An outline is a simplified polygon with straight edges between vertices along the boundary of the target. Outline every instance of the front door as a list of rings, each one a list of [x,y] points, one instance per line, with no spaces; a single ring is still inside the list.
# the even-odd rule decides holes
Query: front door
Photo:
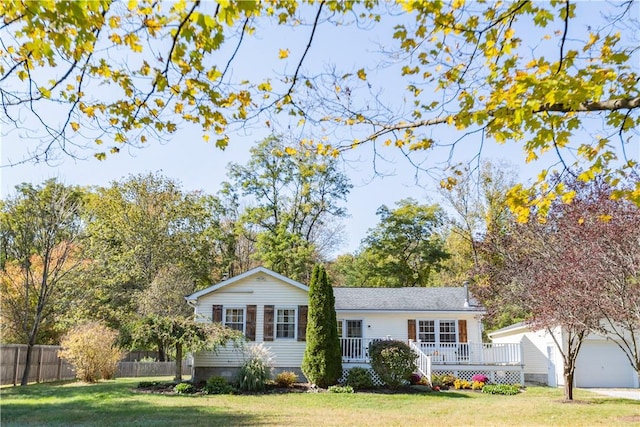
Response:
[[[346,319],[338,321],[338,330],[341,341],[341,347],[343,359],[351,359],[358,360],[363,359],[364,355],[363,346],[363,341],[362,320],[350,320]]]

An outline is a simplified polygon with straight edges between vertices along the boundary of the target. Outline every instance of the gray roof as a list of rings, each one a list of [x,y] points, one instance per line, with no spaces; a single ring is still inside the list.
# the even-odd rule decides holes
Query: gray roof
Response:
[[[469,297],[469,306],[465,308],[466,291],[464,287],[425,287],[389,288],[377,288],[337,287],[333,289],[335,298],[335,310],[401,311],[485,311],[474,297]]]

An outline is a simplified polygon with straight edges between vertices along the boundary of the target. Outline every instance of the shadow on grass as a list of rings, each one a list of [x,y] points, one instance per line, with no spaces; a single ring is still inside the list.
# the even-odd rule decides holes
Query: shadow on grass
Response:
[[[135,383],[130,382],[106,382],[95,384],[41,384],[2,390],[2,426],[106,426],[169,426],[184,425],[187,420],[190,425],[261,425],[272,424],[276,422],[263,414],[259,416],[239,412],[216,406],[216,398],[199,398],[192,396],[179,396],[143,395],[134,392]]]

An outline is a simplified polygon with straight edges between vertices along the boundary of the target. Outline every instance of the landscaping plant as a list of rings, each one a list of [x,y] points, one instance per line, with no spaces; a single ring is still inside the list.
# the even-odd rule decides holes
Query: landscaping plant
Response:
[[[361,367],[355,367],[348,370],[346,379],[345,383],[349,386],[356,390],[368,389],[372,389],[374,386],[369,370],[365,368]]]
[[[323,266],[315,265],[312,275],[309,290],[309,297],[308,320],[306,334],[307,343],[301,368],[303,373],[310,382],[323,388],[337,383],[342,373],[342,358],[339,338],[337,331],[337,323],[335,309],[335,301],[332,288],[328,281],[326,272]]]
[[[212,376],[207,380],[206,384],[203,389],[205,394],[229,394],[233,391],[233,387],[229,384],[225,378],[220,376]]]
[[[354,393],[354,388],[348,385],[342,386],[338,385],[328,386],[328,391],[331,393],[337,393],[350,394]]]
[[[174,391],[178,394],[191,394],[195,392],[195,389],[192,384],[186,383],[179,383],[174,387]]]
[[[485,385],[482,390],[483,393],[491,394],[510,395],[517,395],[520,391],[520,386],[516,384],[494,384],[490,385]]]
[[[274,380],[277,386],[289,388],[293,386],[298,380],[298,376],[294,372],[288,371],[284,371],[277,374]]]
[[[77,378],[86,382],[95,382],[101,379],[111,379],[115,377],[117,364],[123,355],[123,351],[116,346],[116,341],[118,333],[101,322],[89,322],[77,326],[64,336],[61,342],[62,349],[59,353],[59,357],[67,360],[74,366]]]
[[[248,346],[245,350],[245,361],[240,369],[238,377],[238,388],[243,391],[253,392],[264,391],[267,383],[271,377],[273,357],[268,348],[264,347],[263,343]]]
[[[394,389],[399,387],[409,380],[410,375],[417,370],[416,360],[417,356],[405,342],[393,340],[373,341],[370,346],[370,355],[372,368],[385,383],[389,387]]]

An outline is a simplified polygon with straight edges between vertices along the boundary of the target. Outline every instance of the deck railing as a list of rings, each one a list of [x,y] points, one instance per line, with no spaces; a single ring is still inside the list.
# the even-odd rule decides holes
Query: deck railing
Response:
[[[429,357],[432,364],[437,365],[447,364],[466,365],[522,365],[522,358],[520,344],[516,343],[444,343],[438,344],[422,342],[414,342],[415,347]],[[363,363],[369,361],[369,345],[373,340],[389,339],[387,338],[341,338],[342,361],[346,363]]]
[[[430,356],[434,364],[473,364],[496,365],[518,365],[522,364],[522,357],[519,343],[445,343],[437,344],[421,342],[415,343],[422,352]]]
[[[431,357],[425,354],[416,344],[416,343],[411,340],[410,339],[409,344],[410,348],[418,355],[416,362],[419,372],[423,377],[427,378],[430,383],[432,375],[431,362]]]

